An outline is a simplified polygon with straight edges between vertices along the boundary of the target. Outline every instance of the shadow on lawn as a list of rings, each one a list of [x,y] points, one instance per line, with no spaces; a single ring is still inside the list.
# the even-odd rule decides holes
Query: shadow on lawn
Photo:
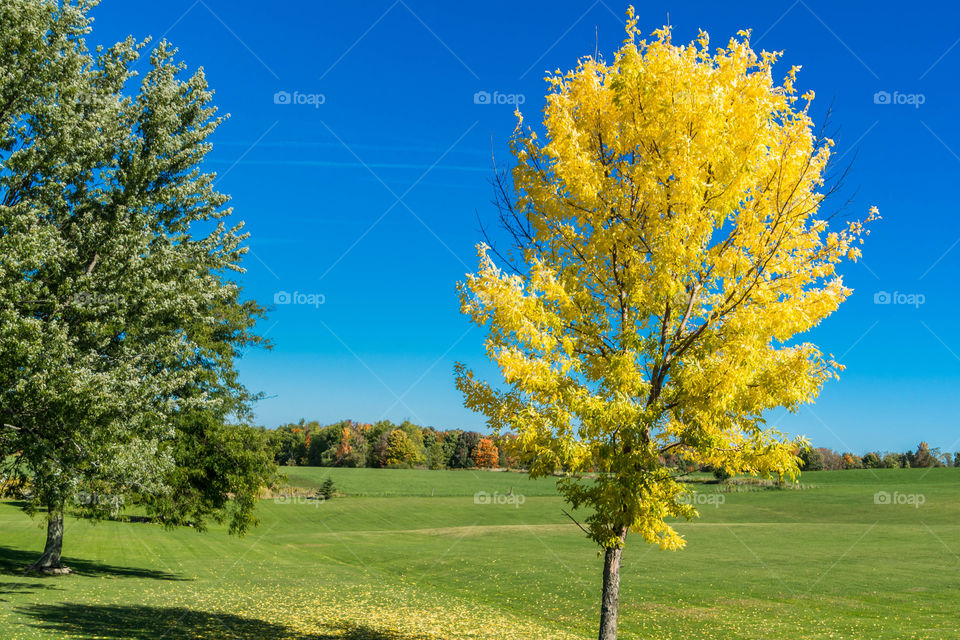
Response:
[[[59,590],[59,588],[52,584],[15,582],[0,582],[0,602],[8,601],[1,596],[8,594],[25,594],[40,590]]]
[[[70,568],[73,574],[97,577],[134,577],[178,581],[187,579],[170,572],[134,567],[122,567],[74,558],[65,557],[62,563]],[[38,559],[41,554],[40,550],[28,551],[0,546],[0,574],[17,575],[23,575],[23,569]],[[44,577],[38,574],[38,578]]]
[[[231,614],[206,612],[179,607],[157,607],[138,605],[87,605],[62,603],[54,605],[34,605],[18,608],[17,613],[38,619],[33,626],[48,632],[63,633],[78,637],[119,638],[134,640],[151,640],[162,637],[170,640],[202,638],[214,640],[229,639],[286,640],[427,640],[423,637],[381,632],[366,626],[354,625],[336,625],[328,627],[329,633],[301,634],[283,625]]]

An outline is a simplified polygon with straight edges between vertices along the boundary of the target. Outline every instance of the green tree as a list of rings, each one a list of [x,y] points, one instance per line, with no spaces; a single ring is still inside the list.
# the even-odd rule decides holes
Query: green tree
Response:
[[[816,471],[823,470],[824,466],[824,461],[823,454],[817,449],[810,447],[806,447],[800,451],[800,458],[803,464],[803,471]]]
[[[320,496],[325,500],[328,500],[334,497],[336,489],[335,488],[334,482],[331,477],[327,477],[320,487],[319,492]]]
[[[880,455],[876,452],[869,452],[863,456],[862,461],[862,466],[865,468],[869,468],[873,469],[882,467],[882,461]]]
[[[375,467],[383,466],[383,462],[389,433],[397,428],[390,420],[382,420],[373,424],[364,434],[368,444],[368,458],[366,466]]]
[[[445,468],[446,464],[446,459],[443,445],[440,441],[434,440],[432,444],[428,447],[426,456],[427,466],[431,469],[435,470]]]
[[[261,341],[251,331],[262,311],[255,303],[242,301],[240,287],[232,280],[244,253],[241,225],[226,227],[227,197],[214,190],[214,176],[201,170],[210,135],[220,122],[202,71],[186,77],[167,42],[160,42],[149,55],[144,75],[135,82],[132,67],[146,47],[129,39],[106,49],[88,50],[83,36],[89,31],[91,0],[17,0],[0,3],[0,261],[0,448],[16,455],[4,461],[6,477],[29,478],[33,492],[26,509],[47,514],[47,544],[34,569],[59,571],[65,509],[89,486],[116,494],[164,495],[177,466],[196,459],[170,442],[193,433],[192,420],[209,412],[217,419],[234,411],[243,395],[232,371],[238,349]],[[83,505],[93,515],[107,513],[109,503]]]
[[[412,447],[416,452],[415,460],[419,462],[425,457],[425,450],[423,429],[419,426],[406,419],[398,428],[404,431],[407,435]]]
[[[455,468],[454,457],[456,454],[461,435],[464,431],[457,429],[445,431],[442,443],[443,447],[445,464],[451,468]]]
[[[178,417],[176,437],[163,443],[173,459],[174,467],[167,472],[161,491],[141,496],[149,513],[167,526],[189,526],[204,532],[208,518],[220,523],[227,521],[230,533],[242,534],[258,523],[253,513],[262,487],[274,484],[277,478],[277,469],[265,433],[244,424],[234,424],[210,411],[196,411]]]
[[[413,442],[412,443],[405,430],[399,429],[395,429],[388,434],[383,457],[383,466],[389,467],[413,464],[417,461],[418,453]]]
[[[901,454],[895,453],[887,453],[882,457],[881,464],[883,468],[902,468],[902,458]]]
[[[471,431],[459,432],[455,448],[450,460],[450,468],[471,468],[475,466],[475,462],[472,457],[472,453],[483,436],[477,432]]]
[[[305,433],[299,425],[282,425],[271,432],[269,438],[276,462],[281,465],[295,465],[303,463],[307,460],[308,456]]]

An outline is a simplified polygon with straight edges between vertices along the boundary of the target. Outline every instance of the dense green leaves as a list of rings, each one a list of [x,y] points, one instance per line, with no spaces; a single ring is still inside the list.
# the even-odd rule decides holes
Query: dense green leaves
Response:
[[[242,271],[242,224],[226,225],[228,197],[214,190],[215,175],[202,171],[202,161],[210,149],[208,137],[221,122],[201,70],[189,76],[166,41],[152,49],[142,78],[131,70],[147,46],[129,39],[108,49],[88,50],[83,37],[90,30],[89,1],[11,0],[0,5],[0,415],[0,451],[14,453],[5,475],[28,478],[33,488],[29,507],[60,511],[88,489],[114,494],[169,495],[172,487],[192,487],[203,495],[179,520],[222,509],[227,491],[246,497],[264,469],[260,461],[248,461],[254,475],[226,471],[235,447],[251,446],[250,435],[225,423],[242,417],[247,396],[233,370],[241,348],[262,342],[252,331],[263,310],[243,298],[232,274]],[[251,520],[241,498],[233,527],[241,532]],[[217,478],[199,486],[191,470],[177,471],[185,463]],[[92,514],[108,510],[88,501],[83,504]],[[213,460],[214,449],[227,456]]]

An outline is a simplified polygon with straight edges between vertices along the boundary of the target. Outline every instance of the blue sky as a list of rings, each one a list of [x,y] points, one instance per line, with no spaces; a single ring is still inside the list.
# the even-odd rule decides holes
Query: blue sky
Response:
[[[529,120],[543,107],[544,70],[574,67],[578,57],[595,52],[610,56],[622,41],[625,4],[606,1],[449,3],[408,0],[359,2],[180,0],[147,3],[106,0],[95,11],[95,41],[109,43],[127,36],[168,38],[191,68],[204,67],[219,106],[232,117],[215,135],[209,163],[252,236],[244,283],[247,294],[274,308],[260,329],[275,343],[274,351],[251,351],[238,363],[245,384],[268,395],[256,408],[259,423],[269,426],[300,419],[411,420],[440,427],[483,428],[483,418],[464,409],[452,377],[453,362],[461,359],[485,373],[481,333],[460,316],[454,286],[475,264],[474,246],[480,238],[476,216],[491,219],[491,154],[506,163],[506,142],[514,126],[513,105],[474,100],[479,91],[518,102]],[[741,28],[751,28],[755,48],[786,51],[781,68],[803,64],[798,87],[817,91],[815,117],[822,118],[831,101],[840,165],[857,157],[846,185],[853,215],[877,204],[884,219],[873,227],[862,262],[844,271],[854,296],[810,337],[848,366],[840,381],[829,382],[815,405],[794,415],[771,414],[779,427],[839,450],[910,449],[923,439],[946,450],[960,450],[960,337],[957,332],[960,231],[956,190],[960,173],[960,129],[956,125],[960,55],[960,8],[946,3],[851,3],[801,0],[782,2],[643,2],[637,12],[645,32],[672,23],[676,41],[689,41],[703,27],[718,46]],[[279,292],[296,293],[299,304],[273,304]],[[891,293],[891,304],[876,304],[879,292]]]

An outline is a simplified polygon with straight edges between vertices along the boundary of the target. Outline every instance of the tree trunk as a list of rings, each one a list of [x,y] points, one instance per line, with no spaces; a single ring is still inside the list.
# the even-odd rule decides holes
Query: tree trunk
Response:
[[[69,573],[69,569],[61,564],[61,558],[63,534],[63,505],[48,507],[46,544],[42,556],[25,570],[29,572],[59,573]]]
[[[601,607],[601,616],[599,636],[599,640],[616,640],[618,632],[618,604],[620,580],[620,571],[622,552],[626,534],[626,529],[620,533],[620,546],[607,548],[605,554]]]

